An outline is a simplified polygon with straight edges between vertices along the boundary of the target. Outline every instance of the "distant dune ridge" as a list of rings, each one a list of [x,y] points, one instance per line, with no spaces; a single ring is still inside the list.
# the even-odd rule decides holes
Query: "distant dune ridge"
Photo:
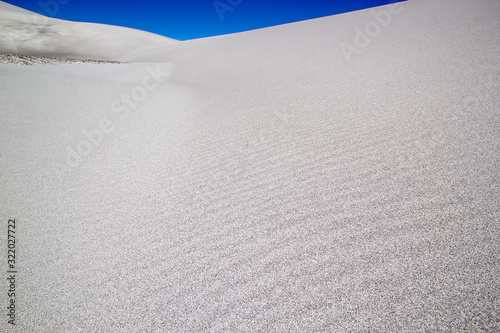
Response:
[[[116,60],[130,52],[140,50],[145,48],[175,44],[177,41],[166,37],[138,30],[101,24],[73,22],[47,17],[21,9],[0,1],[0,53],[4,53],[47,56],[82,59],[87,58],[91,59]]]
[[[23,10],[0,2],[0,53],[18,54],[16,59],[39,59],[43,56],[130,62],[121,64],[63,63],[57,66],[0,64],[0,220],[17,219],[16,329],[1,316],[0,332],[41,332],[499,332],[500,166],[500,2],[496,0],[411,0],[402,3],[242,33],[181,42],[130,29],[37,18]],[[9,298],[0,297],[0,307],[7,309]],[[0,242],[6,245],[6,232],[0,232]]]

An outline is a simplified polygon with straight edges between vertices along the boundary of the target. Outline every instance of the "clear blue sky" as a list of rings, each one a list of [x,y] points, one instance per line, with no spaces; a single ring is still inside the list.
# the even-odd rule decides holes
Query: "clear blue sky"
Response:
[[[111,0],[3,0],[3,1],[47,16],[74,21],[101,23],[129,27],[151,32],[180,40],[185,40],[238,32],[337,14],[386,4],[400,1],[394,0],[301,0],[160,0],[138,0],[134,1],[126,0],[117,1]],[[38,2],[47,4],[44,7]]]

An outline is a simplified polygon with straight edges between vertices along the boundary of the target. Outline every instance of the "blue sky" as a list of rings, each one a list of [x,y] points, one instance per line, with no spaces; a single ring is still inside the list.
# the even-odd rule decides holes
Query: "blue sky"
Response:
[[[180,40],[185,40],[238,32],[326,16],[382,5],[392,2],[399,2],[392,0],[345,0],[341,1],[317,0],[171,0],[138,0],[134,1],[126,0],[119,1],[107,0],[5,0],[3,1],[47,16],[74,21],[101,23],[129,27],[151,32]]]

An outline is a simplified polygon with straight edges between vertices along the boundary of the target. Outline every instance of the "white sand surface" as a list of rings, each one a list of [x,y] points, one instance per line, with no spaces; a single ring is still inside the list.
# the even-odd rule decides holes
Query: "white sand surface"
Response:
[[[14,217],[17,222],[18,307],[17,332],[499,332],[500,121],[500,1],[411,0],[392,8],[391,21],[362,43],[356,39],[357,29],[376,28],[374,12],[388,11],[387,6],[244,33],[135,49],[112,59],[133,62],[129,64],[0,65],[0,217],[3,224]],[[14,331],[4,315],[0,315],[0,330]],[[6,232],[0,232],[2,258],[6,258]],[[348,44],[359,50],[347,58],[341,48]],[[7,291],[6,281],[0,285],[2,295]],[[6,298],[2,296],[0,306],[6,308]]]

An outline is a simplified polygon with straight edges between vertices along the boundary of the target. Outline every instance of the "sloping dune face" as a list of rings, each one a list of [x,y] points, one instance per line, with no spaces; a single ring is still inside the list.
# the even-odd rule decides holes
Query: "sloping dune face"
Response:
[[[162,45],[153,43],[112,57],[130,64],[35,66],[0,65],[0,219],[16,219],[19,248],[16,317],[20,332],[427,332],[499,332],[499,175],[500,1],[415,0],[393,5],[238,34]],[[11,326],[5,319],[0,320],[0,330]],[[0,304],[6,310],[9,300],[2,297]]]
[[[5,53],[62,57],[114,60],[130,52],[140,50],[146,47],[167,46],[174,44],[178,41],[161,36],[133,29],[100,24],[73,22],[51,18],[24,10],[0,1],[0,53]]]

